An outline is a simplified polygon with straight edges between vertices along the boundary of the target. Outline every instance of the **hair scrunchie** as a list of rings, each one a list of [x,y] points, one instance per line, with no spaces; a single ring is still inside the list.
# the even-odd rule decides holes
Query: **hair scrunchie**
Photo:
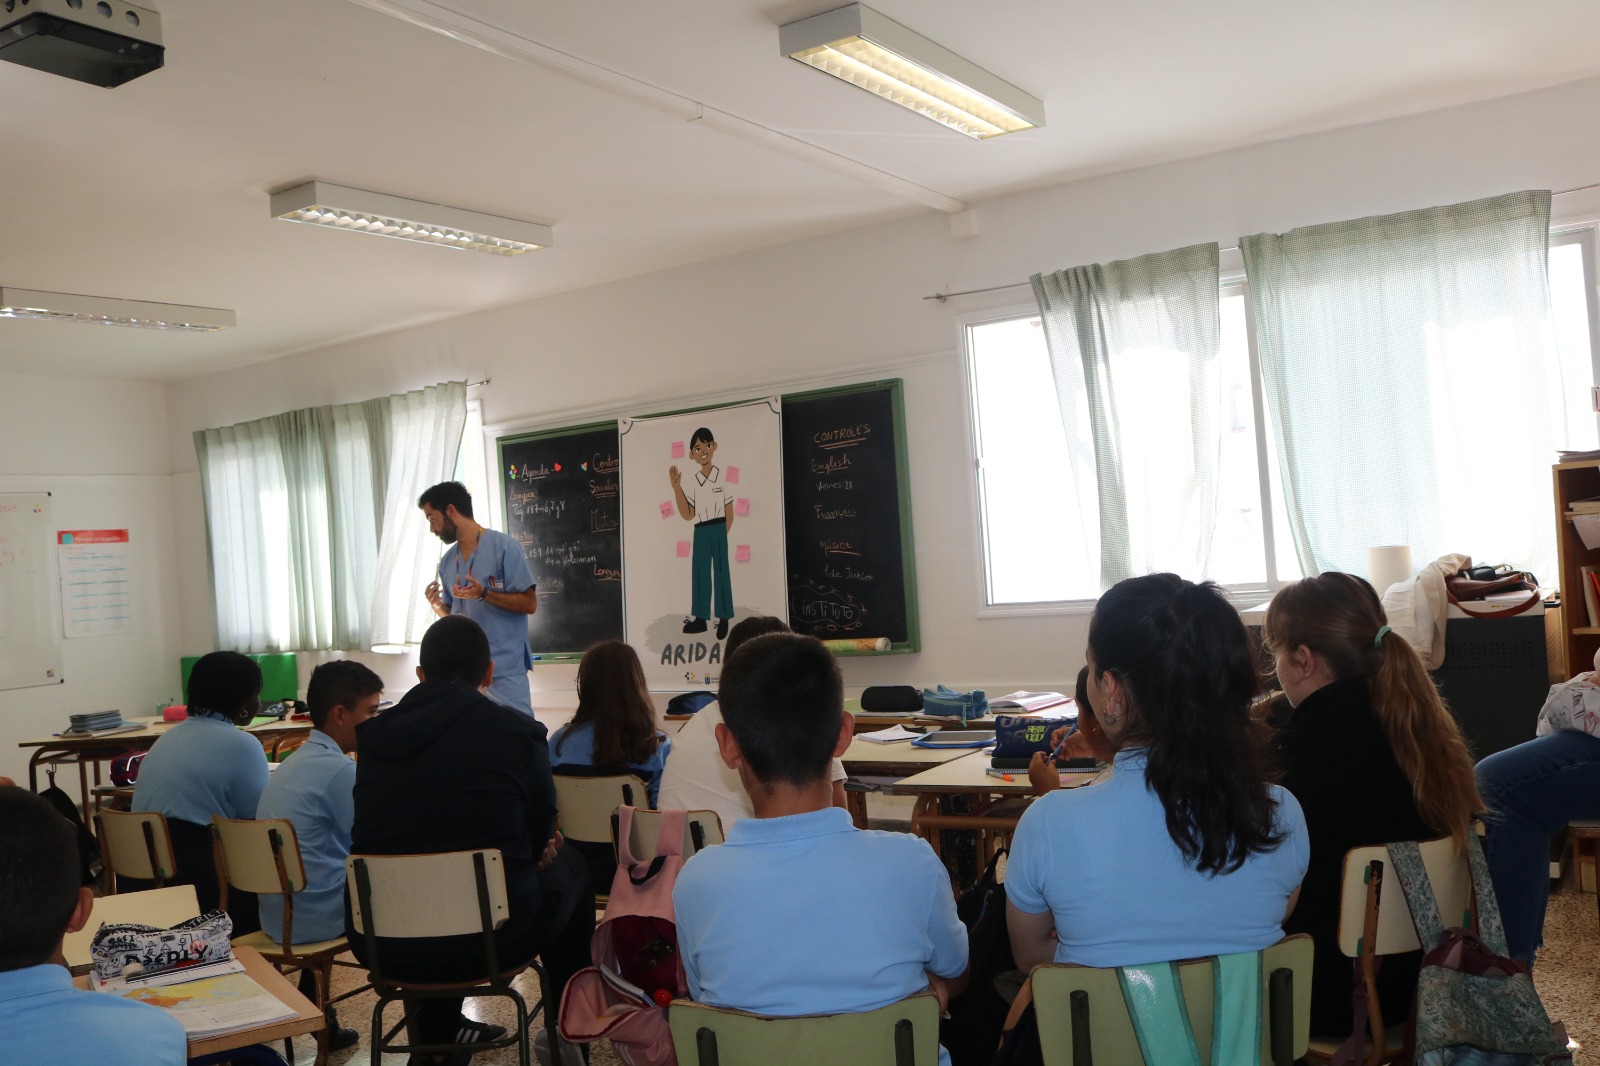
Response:
[[[1373,642],[1374,647],[1381,647],[1384,636],[1391,631],[1391,627],[1387,625],[1383,625],[1378,629]]]

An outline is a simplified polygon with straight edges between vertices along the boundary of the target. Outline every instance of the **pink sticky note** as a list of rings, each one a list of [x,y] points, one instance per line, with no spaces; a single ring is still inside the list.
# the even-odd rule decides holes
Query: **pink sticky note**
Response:
[[[680,459],[686,456],[686,449],[683,441],[674,441],[671,446],[671,457],[675,459]]]
[[[740,544],[736,546],[735,559],[737,562],[744,563],[750,561],[751,551],[749,544]]]
[[[676,546],[676,556],[682,558],[689,558],[691,555],[691,545],[689,541],[685,540],[678,540]]]
[[[673,502],[662,502],[659,507],[662,518],[665,519],[672,517],[675,510]]]
[[[728,466],[725,472],[725,482],[732,484],[737,484],[740,479],[740,468],[736,466]]]
[[[735,515],[748,515],[750,508],[750,501],[746,498],[737,498],[735,505]]]

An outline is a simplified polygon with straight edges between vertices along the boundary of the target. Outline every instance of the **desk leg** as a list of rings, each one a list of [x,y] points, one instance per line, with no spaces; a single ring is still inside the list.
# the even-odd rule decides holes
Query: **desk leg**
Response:
[[[928,841],[935,855],[942,859],[940,847],[940,830],[935,819],[935,825],[930,826],[926,824],[928,818],[940,814],[939,797],[933,794],[923,793],[918,796],[911,820],[911,827],[913,834],[919,835]]]
[[[867,828],[867,808],[866,793],[849,789],[845,789],[846,807],[855,828],[863,830]]]

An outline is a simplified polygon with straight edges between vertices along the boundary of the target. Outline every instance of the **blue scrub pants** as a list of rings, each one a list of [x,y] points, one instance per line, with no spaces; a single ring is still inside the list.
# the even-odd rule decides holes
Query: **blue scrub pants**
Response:
[[[1600,740],[1583,732],[1564,730],[1535,739],[1486,757],[1477,766],[1478,785],[1489,808],[1487,847],[1489,869],[1505,927],[1510,957],[1530,962],[1541,943],[1549,888],[1550,839],[1573,819],[1600,819]]]

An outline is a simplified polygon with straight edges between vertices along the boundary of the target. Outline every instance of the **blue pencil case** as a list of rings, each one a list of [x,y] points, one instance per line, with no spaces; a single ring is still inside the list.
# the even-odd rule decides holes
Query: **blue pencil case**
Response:
[[[922,715],[959,718],[964,724],[972,719],[984,717],[988,710],[988,702],[984,690],[962,692],[951,689],[941,684],[935,689],[924,689],[922,693],[923,704]]]

